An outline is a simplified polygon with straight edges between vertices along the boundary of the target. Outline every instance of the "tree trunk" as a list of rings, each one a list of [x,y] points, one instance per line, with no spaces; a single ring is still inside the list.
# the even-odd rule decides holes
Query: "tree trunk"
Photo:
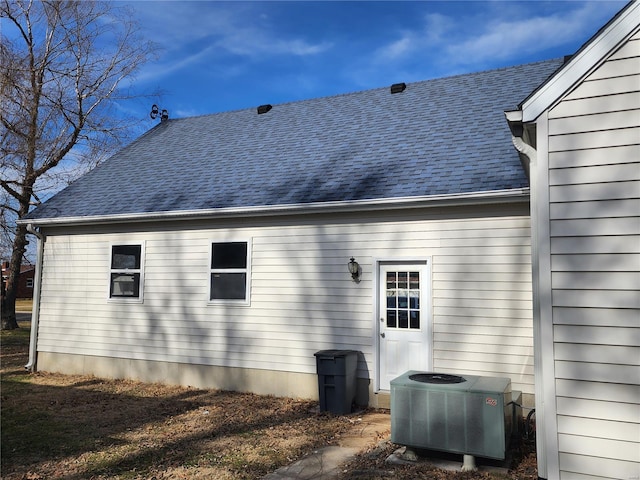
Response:
[[[27,233],[26,228],[22,225],[17,227],[16,234],[13,244],[12,254],[8,270],[8,279],[6,291],[2,303],[2,319],[1,330],[11,330],[19,328],[16,317],[16,295],[23,256],[26,249],[27,241],[26,237]]]

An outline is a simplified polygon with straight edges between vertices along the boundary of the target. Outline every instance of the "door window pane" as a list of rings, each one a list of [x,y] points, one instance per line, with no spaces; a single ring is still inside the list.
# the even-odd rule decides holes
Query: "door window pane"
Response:
[[[389,289],[393,289],[397,288],[396,277],[396,273],[394,272],[387,272],[386,284],[386,288]]]
[[[410,291],[409,294],[409,308],[414,309],[418,309],[420,308],[419,303],[420,298],[419,297],[419,291]]]
[[[419,272],[409,272],[409,288],[412,289],[419,289]]]
[[[399,310],[398,313],[398,327],[404,329],[408,328],[408,311],[406,310]]]
[[[387,291],[387,308],[396,308],[397,305],[396,300],[395,292],[391,291]]]
[[[420,329],[420,272],[414,271],[410,272],[406,271],[386,272],[386,305],[387,327],[391,328],[412,329]]]
[[[394,328],[397,326],[396,311],[397,310],[387,310],[387,327]]]
[[[418,311],[410,311],[410,323],[409,328],[414,329],[419,329],[420,327],[420,312]]]
[[[408,308],[408,294],[407,290],[399,290],[398,293],[398,308]]]

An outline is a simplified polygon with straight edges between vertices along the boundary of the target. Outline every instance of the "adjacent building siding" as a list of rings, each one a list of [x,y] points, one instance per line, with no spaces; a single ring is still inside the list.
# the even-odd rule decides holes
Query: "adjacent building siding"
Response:
[[[548,163],[552,312],[553,316],[559,462],[562,479],[610,478],[629,479],[640,476],[640,34],[636,35],[592,73],[549,112]]]
[[[132,359],[315,374],[314,352],[323,349],[355,349],[363,352],[359,365],[359,378],[374,379],[375,366],[376,288],[373,269],[379,260],[430,258],[432,266],[433,365],[436,370],[511,377],[514,389],[533,394],[533,370],[530,237],[528,204],[437,209],[362,215],[327,215],[255,220],[122,226],[116,234],[103,227],[46,231],[38,352]],[[251,241],[251,304],[247,306],[210,305],[207,301],[211,241]],[[108,300],[110,245],[121,242],[144,242],[144,303],[120,303]],[[346,268],[350,257],[354,255],[363,269],[360,283],[353,282]],[[46,354],[38,367],[47,371]]]

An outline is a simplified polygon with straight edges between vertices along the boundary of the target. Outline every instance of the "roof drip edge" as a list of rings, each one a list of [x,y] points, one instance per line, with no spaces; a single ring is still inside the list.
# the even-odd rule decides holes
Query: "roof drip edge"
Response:
[[[510,203],[529,201],[529,187],[514,189],[456,194],[379,199],[375,200],[362,200],[300,204],[288,204],[269,206],[258,206],[210,209],[123,214],[68,217],[56,217],[36,219],[25,218],[17,221],[18,224],[32,224],[40,226],[56,226],[102,224],[137,223],[160,221],[179,221],[239,217],[256,217],[329,213],[343,213],[379,210],[390,210],[452,206],[475,204]]]

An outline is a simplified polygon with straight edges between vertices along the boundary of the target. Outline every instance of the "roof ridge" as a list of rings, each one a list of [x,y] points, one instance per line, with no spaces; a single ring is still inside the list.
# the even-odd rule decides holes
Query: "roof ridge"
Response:
[[[448,80],[463,77],[470,77],[517,68],[558,61],[563,57],[554,58],[521,64],[493,68],[481,71],[462,73],[440,77],[436,77],[410,82],[405,82],[408,86]],[[379,90],[387,89],[392,85],[391,83],[385,86],[357,90],[329,95],[293,100],[272,104],[273,107],[280,107],[307,102],[320,101],[324,101],[349,96],[358,95]],[[183,120],[189,120],[225,114],[231,114],[254,110],[259,106],[255,106],[202,114],[178,118],[170,118],[165,122],[175,122]]]

